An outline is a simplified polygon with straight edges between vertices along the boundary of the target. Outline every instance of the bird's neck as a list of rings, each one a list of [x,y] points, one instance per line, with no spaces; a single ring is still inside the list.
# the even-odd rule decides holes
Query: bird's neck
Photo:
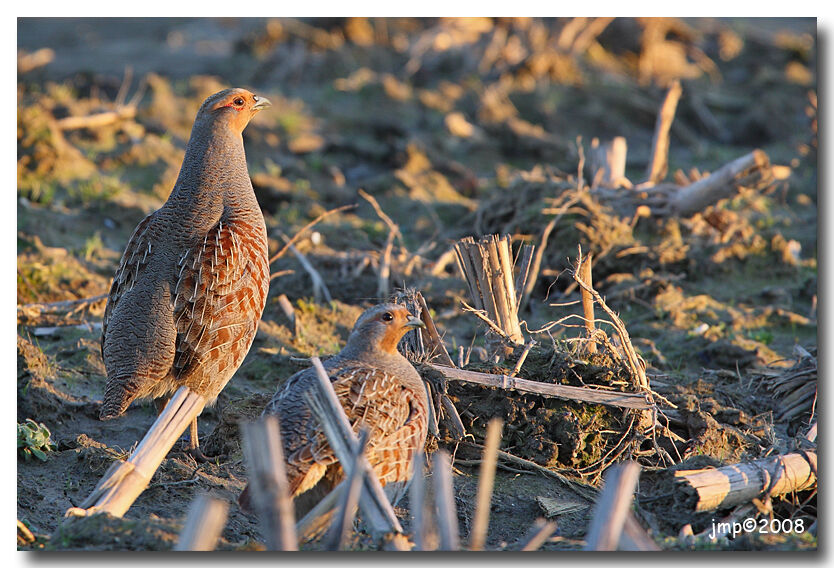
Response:
[[[380,359],[399,361],[403,357],[396,349],[396,344],[394,350],[390,351],[370,342],[364,341],[360,338],[351,335],[341,353],[348,358],[372,363],[376,362]]]
[[[258,207],[248,173],[242,135],[219,123],[205,123],[195,122],[186,150],[182,166],[176,183],[169,199],[181,212],[190,211],[196,223],[200,220],[207,222],[215,221],[230,210],[245,210]]]

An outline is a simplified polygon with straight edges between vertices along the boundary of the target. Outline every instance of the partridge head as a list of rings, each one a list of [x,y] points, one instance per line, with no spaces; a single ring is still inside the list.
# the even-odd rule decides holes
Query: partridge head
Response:
[[[242,134],[249,122],[258,112],[271,106],[271,102],[265,97],[254,94],[243,88],[232,88],[220,91],[208,97],[202,104],[198,112],[194,125],[194,129],[201,129],[207,124],[228,129],[238,134]]]

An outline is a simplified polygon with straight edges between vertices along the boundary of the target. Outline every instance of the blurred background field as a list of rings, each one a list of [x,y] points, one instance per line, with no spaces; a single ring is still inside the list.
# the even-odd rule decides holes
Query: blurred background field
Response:
[[[578,248],[594,254],[594,286],[624,321],[655,389],[677,405],[681,459],[726,464],[787,451],[815,418],[817,321],[817,43],[815,19],[532,18],[92,19],[23,18],[18,20],[17,143],[18,423],[30,418],[50,429],[53,448],[44,460],[18,458],[18,514],[37,538],[27,546],[67,549],[171,548],[195,490],[208,490],[233,502],[246,480],[233,420],[257,414],[280,381],[302,366],[298,358],[335,353],[361,310],[404,285],[422,291],[453,359],[484,344],[484,327],[460,306],[469,297],[451,248],[459,238],[497,233],[512,235],[514,249],[534,243],[542,256],[521,317],[533,331],[574,312],[579,293],[568,273]],[[318,270],[328,290],[316,289],[297,254],[285,254],[273,262],[269,301],[254,345],[243,366],[202,421],[207,449],[237,457],[199,466],[171,454],[123,523],[77,535],[55,533],[64,510],[84,499],[112,459],[124,454],[152,423],[152,407],[136,406],[116,423],[96,420],[105,378],[98,343],[103,302],[122,251],[137,222],[164,203],[176,179],[196,109],[207,95],[234,85],[268,97],[274,107],[258,115],[244,133],[249,172],[265,217],[272,255],[309,222],[337,206],[356,205],[328,216],[300,237],[294,247]],[[759,148],[770,159],[765,182],[737,186],[731,195],[684,216],[639,209],[649,164],[658,111],[676,80],[683,89],[671,130],[666,183],[684,187]],[[536,500],[554,490],[540,477],[501,471],[488,547],[511,549],[542,511]],[[708,529],[708,515],[672,520],[651,493],[663,480],[647,471],[636,501],[656,539],[678,549],[677,530],[688,521],[696,531]],[[603,187],[592,168],[593,148],[620,135],[627,140],[626,182]],[[257,547],[257,521],[232,506],[220,549]],[[728,548],[816,548],[816,538],[806,534],[738,539],[719,545]],[[559,519],[559,533],[544,548],[575,548],[584,536],[588,511]],[[579,463],[535,449],[501,446],[543,466],[581,478]],[[782,500],[774,506],[775,516],[816,519],[816,492]],[[477,469],[460,465],[455,480],[463,531]],[[581,331],[560,326],[536,337],[540,343],[563,342]],[[284,293],[295,308],[299,331],[294,335],[276,299]],[[74,313],[51,313],[43,304],[92,298]],[[788,381],[784,373],[812,360],[813,372]],[[452,393],[461,413],[474,404],[464,391]],[[391,222],[399,229],[387,259]]]

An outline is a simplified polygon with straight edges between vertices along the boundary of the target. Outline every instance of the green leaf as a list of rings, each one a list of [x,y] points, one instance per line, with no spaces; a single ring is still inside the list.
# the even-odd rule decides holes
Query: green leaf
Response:
[[[47,457],[45,453],[41,450],[37,448],[31,448],[31,451],[33,455],[42,461],[47,461]]]

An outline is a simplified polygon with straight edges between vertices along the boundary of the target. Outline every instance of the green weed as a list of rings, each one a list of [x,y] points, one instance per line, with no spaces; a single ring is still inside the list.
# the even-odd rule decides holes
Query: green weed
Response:
[[[19,454],[23,456],[27,461],[33,457],[35,457],[43,461],[47,460],[46,452],[54,450],[51,440],[51,434],[48,428],[42,423],[38,423],[27,417],[26,422],[17,424],[17,446]]]

